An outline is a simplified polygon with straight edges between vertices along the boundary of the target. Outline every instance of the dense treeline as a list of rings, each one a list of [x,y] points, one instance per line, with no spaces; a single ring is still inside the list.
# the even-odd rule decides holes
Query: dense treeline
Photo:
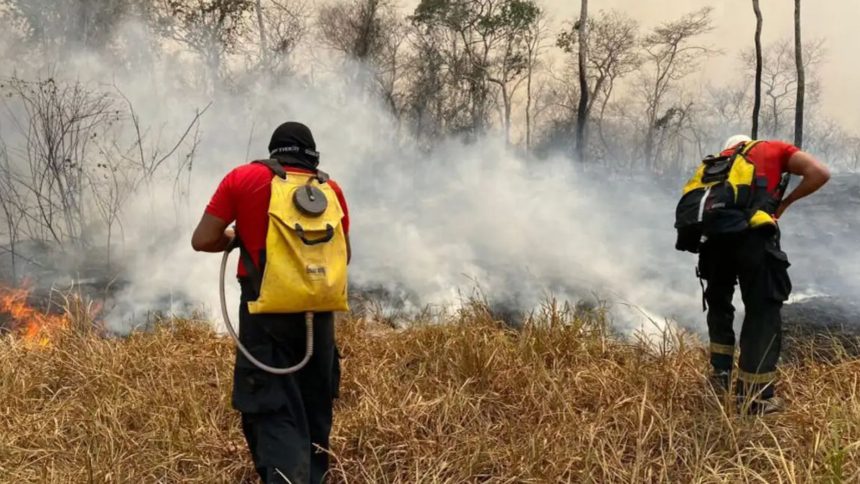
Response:
[[[693,11],[655,26],[643,26],[621,11],[597,11],[587,17],[586,83],[579,82],[580,21],[551,19],[536,0],[422,0],[409,12],[392,0],[347,0],[316,5],[304,0],[108,0],[96,3],[85,0],[2,0],[0,10],[13,27],[20,52],[39,62],[54,62],[71,49],[85,48],[106,55],[120,68],[133,71],[150,59],[177,49],[192,53],[199,65],[197,84],[217,97],[220,92],[240,91],[250,77],[264,74],[275,82],[290,78],[313,82],[306,66],[334,52],[339,60],[360,62],[366,69],[347,80],[365,94],[379,96],[403,129],[426,145],[442,136],[457,136],[469,140],[494,129],[519,148],[538,155],[557,148],[572,153],[581,98],[587,136],[582,158],[615,166],[664,170],[683,164],[709,150],[729,132],[750,131],[755,61],[754,51],[718,53],[702,39],[714,27],[710,8]],[[791,39],[764,46],[760,136],[792,139],[797,76]],[[815,110],[821,87],[813,68],[824,60],[821,41],[805,44],[803,59],[811,75],[807,82],[809,147],[836,161],[856,168],[860,154],[860,141]],[[690,78],[710,56],[727,55],[740,59],[737,69],[705,85],[690,86]],[[128,22],[148,31],[147,57],[128,47]],[[580,96],[581,84],[588,88],[587,96]]]

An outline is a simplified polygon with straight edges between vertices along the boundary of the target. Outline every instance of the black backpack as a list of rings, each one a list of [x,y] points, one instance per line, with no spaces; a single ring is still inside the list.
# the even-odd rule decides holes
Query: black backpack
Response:
[[[788,175],[784,176],[777,190],[773,194],[767,191],[768,179],[746,155],[760,141],[751,141],[741,144],[729,155],[710,155],[704,159],[684,188],[676,209],[675,227],[677,231],[676,250],[698,253],[701,245],[710,235],[736,233],[751,228],[776,225],[774,214],[788,181]]]

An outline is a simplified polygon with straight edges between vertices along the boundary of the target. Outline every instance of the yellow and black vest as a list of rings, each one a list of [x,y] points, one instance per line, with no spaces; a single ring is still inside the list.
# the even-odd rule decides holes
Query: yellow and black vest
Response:
[[[677,206],[675,226],[677,230],[676,250],[697,253],[702,242],[712,235],[741,232],[750,228],[776,227],[776,221],[773,216],[788,182],[787,174],[773,193],[767,190],[768,181],[762,169],[749,159],[747,154],[760,141],[751,141],[740,144],[730,156],[707,156],[683,189],[683,194]]]
[[[268,166],[273,173],[268,214],[269,220],[266,242],[265,261],[262,276],[243,247],[242,261],[257,290],[258,298],[247,303],[251,314],[348,311],[347,278],[347,245],[342,220],[344,214],[334,191],[328,183],[328,176],[321,171],[311,174],[288,172],[275,160],[258,161]]]

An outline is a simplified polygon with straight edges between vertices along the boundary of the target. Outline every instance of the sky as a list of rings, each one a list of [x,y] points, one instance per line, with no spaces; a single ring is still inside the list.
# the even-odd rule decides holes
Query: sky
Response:
[[[802,5],[803,38],[808,41],[819,37],[825,40],[826,57],[819,73],[823,86],[821,107],[824,114],[833,118],[850,131],[860,134],[860,57],[853,42],[857,41],[856,27],[860,22],[860,0],[805,0]],[[591,0],[588,7],[592,13],[602,10],[619,10],[638,20],[644,30],[707,6],[713,7],[714,30],[702,39],[712,47],[721,50],[724,54],[708,60],[699,76],[708,77],[716,75],[726,69],[735,72],[733,66],[741,52],[753,45],[755,21],[751,0]],[[762,38],[764,45],[793,35],[794,0],[761,0],[761,7],[764,20]],[[580,2],[576,0],[536,0],[545,7],[551,21],[557,25],[579,17]],[[417,4],[417,0],[407,0],[403,7],[410,8]],[[698,80],[691,77],[690,82],[694,83]]]

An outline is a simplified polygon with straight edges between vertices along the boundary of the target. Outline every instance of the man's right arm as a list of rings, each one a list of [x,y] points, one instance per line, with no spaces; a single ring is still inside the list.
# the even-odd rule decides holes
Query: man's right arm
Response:
[[[802,180],[798,186],[787,196],[783,200],[777,209],[775,215],[778,219],[788,207],[795,202],[813,193],[823,186],[830,179],[830,174],[829,170],[826,166],[811,155],[803,151],[796,151],[789,159],[787,165],[787,171],[792,174],[801,176]]]
[[[232,228],[228,227],[229,223],[215,216],[205,212],[192,235],[192,247],[195,251],[210,252],[222,252],[231,244],[235,236],[235,232]]]
[[[229,173],[220,183],[208,205],[192,236],[192,247],[195,251],[212,252],[220,252],[225,250],[232,242],[235,236],[233,229],[228,227],[236,218],[234,189],[233,188],[236,170]]]

